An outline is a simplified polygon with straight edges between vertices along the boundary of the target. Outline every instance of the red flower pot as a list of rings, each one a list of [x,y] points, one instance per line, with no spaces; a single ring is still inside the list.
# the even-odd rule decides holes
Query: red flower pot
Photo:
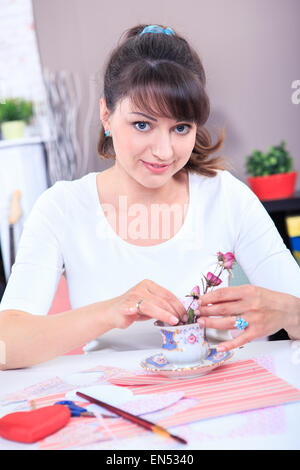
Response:
[[[247,180],[250,187],[260,200],[266,200],[281,199],[291,197],[294,193],[298,174],[297,171],[287,173],[283,173],[271,175],[255,177],[249,177]]]

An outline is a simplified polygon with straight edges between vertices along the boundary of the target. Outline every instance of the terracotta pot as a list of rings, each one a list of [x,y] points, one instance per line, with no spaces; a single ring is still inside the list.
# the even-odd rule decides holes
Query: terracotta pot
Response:
[[[266,200],[281,199],[291,197],[294,193],[298,174],[297,171],[287,173],[283,173],[271,175],[255,177],[249,177],[247,180],[249,185],[253,192],[257,195],[260,200]]]
[[[171,326],[165,325],[161,321],[156,321],[154,324],[159,327],[163,339],[162,350],[163,353],[168,362],[175,365],[180,365],[192,366],[198,364],[208,356],[209,352],[209,346],[205,334],[205,330],[197,323]]]

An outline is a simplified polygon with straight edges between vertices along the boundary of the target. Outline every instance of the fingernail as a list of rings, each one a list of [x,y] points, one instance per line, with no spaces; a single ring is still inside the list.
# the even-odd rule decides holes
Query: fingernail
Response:
[[[174,325],[178,323],[179,319],[176,317],[175,316],[171,316],[170,319],[170,323],[174,324]]]
[[[199,316],[200,314],[200,310],[198,309],[197,308],[194,312],[196,316]]]
[[[204,326],[205,324],[205,323],[203,319],[199,319],[198,321],[197,319],[197,322],[200,326]]]
[[[219,345],[216,347],[217,351],[218,352],[222,352],[226,351],[226,347],[225,346],[221,346],[221,344],[219,347]]]
[[[136,307],[130,307],[129,310],[131,312],[135,312],[136,311]]]
[[[183,317],[183,321],[186,322],[188,320],[188,316],[186,313]]]

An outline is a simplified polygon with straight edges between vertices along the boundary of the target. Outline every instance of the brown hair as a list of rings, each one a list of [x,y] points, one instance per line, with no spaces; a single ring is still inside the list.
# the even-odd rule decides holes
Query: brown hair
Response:
[[[216,152],[223,145],[225,134],[223,130],[216,143],[212,145],[212,140],[209,132],[204,126],[210,114],[210,102],[205,90],[206,78],[204,69],[198,55],[185,39],[178,34],[174,35],[169,35],[161,33],[150,33],[140,34],[147,25],[142,24],[131,28],[125,32],[125,39],[112,52],[107,62],[104,78],[104,95],[109,113],[113,113],[119,100],[129,96],[133,104],[157,117],[162,116],[182,121],[186,120],[195,122],[197,126],[195,145],[190,158],[184,168],[208,177],[215,177],[217,168],[223,170],[227,167],[225,160],[221,157],[210,158],[210,154]],[[112,138],[105,136],[102,126],[98,143],[98,153],[102,159],[114,158],[115,154]],[[155,110],[150,106],[154,103]]]

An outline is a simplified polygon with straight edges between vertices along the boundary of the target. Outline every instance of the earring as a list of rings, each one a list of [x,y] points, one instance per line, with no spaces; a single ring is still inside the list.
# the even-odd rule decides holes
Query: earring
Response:
[[[109,130],[105,130],[105,135],[106,137],[109,136],[110,131]]]

